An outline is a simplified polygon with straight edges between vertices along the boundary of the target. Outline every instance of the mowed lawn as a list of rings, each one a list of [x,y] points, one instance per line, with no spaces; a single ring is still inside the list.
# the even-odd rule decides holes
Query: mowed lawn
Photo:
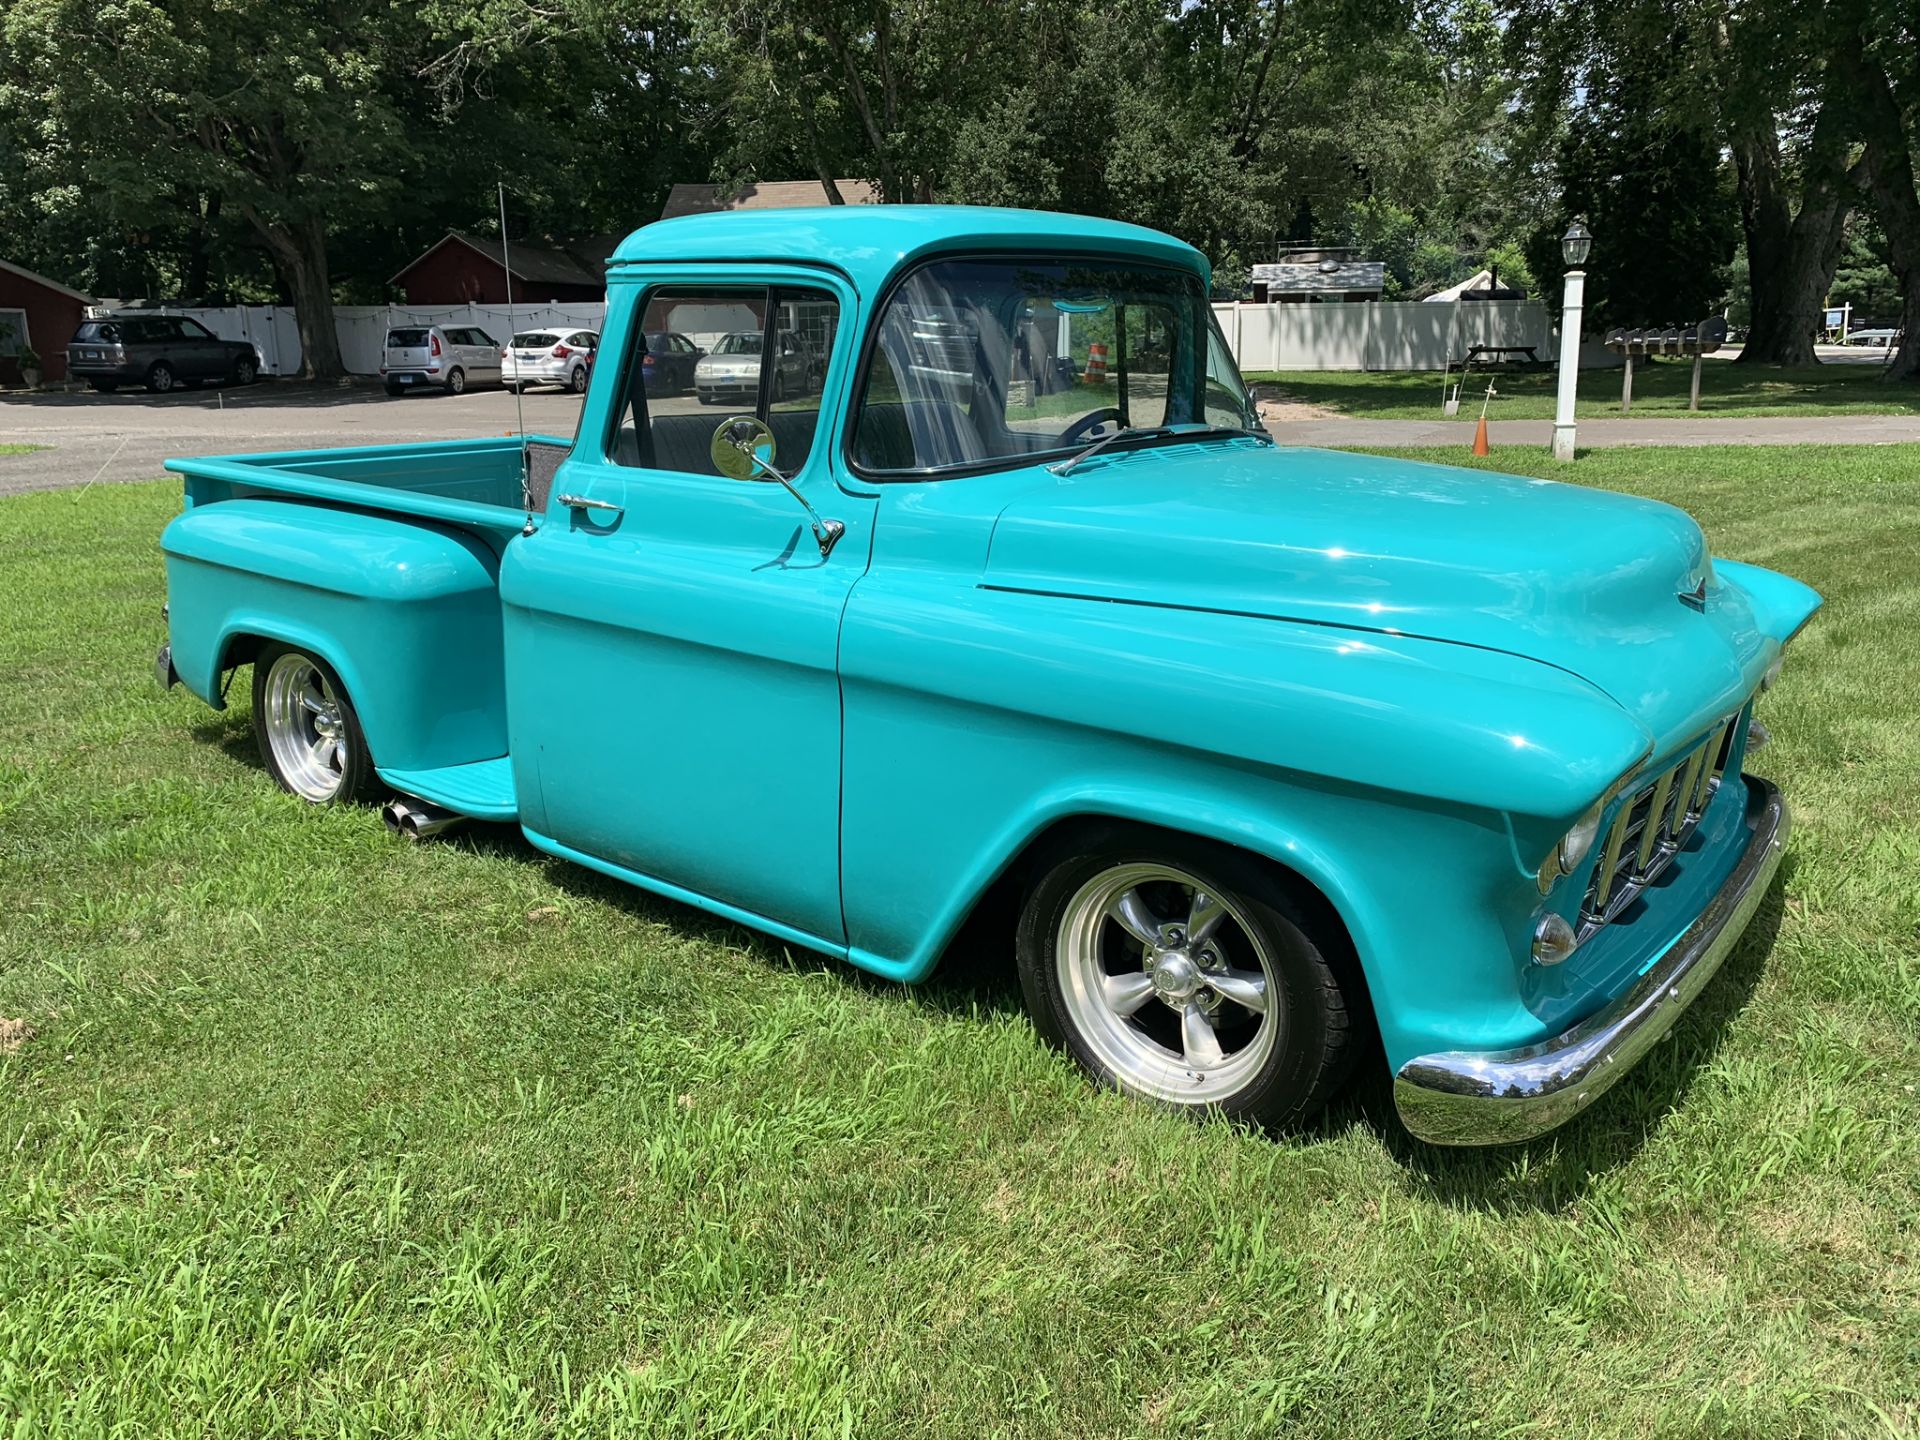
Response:
[[[413,848],[388,838],[373,810],[311,811],[273,789],[254,754],[242,675],[224,715],[152,683],[164,587],[155,536],[178,505],[178,481],[0,500],[0,1018],[0,1170],[0,1427],[10,1434],[936,1436],[1912,1435],[1920,1424],[1920,459],[1917,449],[1609,451],[1552,474],[1662,496],[1700,516],[1721,553],[1790,569],[1829,597],[1762,709],[1775,738],[1757,767],[1784,783],[1798,817],[1781,887],[1677,1035],[1586,1116],[1552,1138],[1503,1152],[1439,1152],[1405,1138],[1377,1075],[1307,1133],[1270,1137],[1182,1119],[1093,1090],[1029,1031],[997,944],[970,947],[952,978],[915,992],[882,984],[541,857],[500,826]],[[1579,535],[1541,535],[1542,565]],[[1497,463],[1548,474],[1533,450]]]
[[[1883,382],[1878,366],[1840,363],[1802,367],[1751,367],[1709,357],[1703,368],[1700,418],[1866,414],[1920,415],[1920,384]],[[1287,372],[1249,372],[1247,380],[1277,387],[1283,397],[1347,415],[1372,419],[1441,420],[1444,377],[1440,372]],[[1552,419],[1558,378],[1552,368],[1476,372],[1465,381],[1460,415],[1477,418],[1489,383],[1497,390],[1486,411],[1491,419]],[[1674,418],[1688,415],[1692,362],[1683,360],[1636,361],[1632,409],[1625,418]],[[1583,418],[1618,417],[1623,372],[1615,369],[1583,371],[1578,380],[1578,414]]]

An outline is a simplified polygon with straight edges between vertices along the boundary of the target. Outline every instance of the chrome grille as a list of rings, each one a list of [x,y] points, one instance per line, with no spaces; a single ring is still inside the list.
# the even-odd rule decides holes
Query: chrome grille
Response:
[[[1578,933],[1582,939],[1624,912],[1684,846],[1722,779],[1735,734],[1736,716],[1720,723],[1685,758],[1648,781],[1622,803],[1608,832],[1579,912]]]

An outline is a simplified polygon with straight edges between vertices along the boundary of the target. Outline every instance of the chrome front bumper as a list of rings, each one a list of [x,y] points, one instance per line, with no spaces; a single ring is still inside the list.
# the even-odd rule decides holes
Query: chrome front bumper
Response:
[[[1401,1067],[1395,1081],[1395,1105],[1406,1128],[1419,1139],[1441,1145],[1483,1145],[1527,1141],[1564,1123],[1608,1090],[1666,1033],[1707,984],[1744,931],[1768,889],[1784,849],[1790,823],[1786,805],[1776,786],[1751,776],[1741,776],[1748,789],[1749,843],[1738,864],[1713,899],[1649,972],[1611,1004],[1559,1036],[1523,1048],[1483,1052],[1451,1051],[1420,1056]]]

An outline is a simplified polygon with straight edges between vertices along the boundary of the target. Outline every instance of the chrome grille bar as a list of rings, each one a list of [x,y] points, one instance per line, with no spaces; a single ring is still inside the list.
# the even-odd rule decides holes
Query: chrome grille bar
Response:
[[[1624,912],[1685,845],[1722,777],[1737,715],[1717,724],[1683,760],[1663,771],[1622,801],[1592,876],[1579,913],[1578,934],[1583,939]]]

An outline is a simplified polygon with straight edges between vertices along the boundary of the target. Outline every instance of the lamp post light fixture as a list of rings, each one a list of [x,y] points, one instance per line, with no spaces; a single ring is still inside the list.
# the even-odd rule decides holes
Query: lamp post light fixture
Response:
[[[1585,275],[1583,267],[1591,251],[1593,236],[1582,218],[1576,216],[1563,236],[1561,246],[1566,265],[1556,410],[1551,452],[1558,461],[1572,461],[1575,453],[1575,397],[1578,375],[1580,337]]]

